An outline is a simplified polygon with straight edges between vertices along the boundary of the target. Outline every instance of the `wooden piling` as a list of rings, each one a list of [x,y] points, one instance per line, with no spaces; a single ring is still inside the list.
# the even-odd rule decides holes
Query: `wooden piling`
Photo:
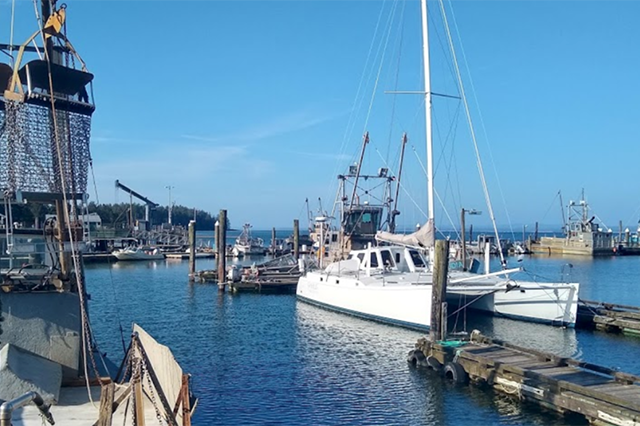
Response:
[[[293,228],[293,252],[294,258],[298,259],[299,257],[299,221],[298,219],[294,219]]]
[[[195,278],[196,266],[196,224],[195,220],[190,220],[188,227],[189,251],[189,278],[192,282]]]
[[[227,210],[221,209],[219,213],[218,220],[218,244],[217,248],[218,252],[217,266],[218,274],[218,282],[219,290],[224,291],[224,284],[226,281],[226,232],[227,214]]]
[[[432,295],[431,320],[430,327],[430,339],[434,342],[444,340],[447,334],[446,323],[446,318],[443,318],[443,311],[447,310],[442,308],[445,303],[448,271],[449,240],[436,240],[435,244],[433,272]]]

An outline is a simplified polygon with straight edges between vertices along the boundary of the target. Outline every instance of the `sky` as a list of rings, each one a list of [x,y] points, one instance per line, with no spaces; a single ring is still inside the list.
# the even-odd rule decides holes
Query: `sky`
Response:
[[[419,1],[396,1],[85,1],[67,0],[68,36],[95,77],[93,88],[97,107],[92,124],[92,151],[97,195],[90,182],[90,199],[104,203],[129,201],[127,195],[114,189],[116,179],[163,206],[172,198],[176,203],[214,212],[226,208],[232,224],[252,223],[255,229],[290,228],[294,217],[306,222],[305,198],[315,212],[320,196],[325,210],[331,208],[337,187],[336,176],[356,161],[365,130],[371,135],[362,169],[373,173],[382,166],[397,174],[401,134],[409,135],[399,202],[401,227],[425,222],[426,203],[424,99],[420,95],[384,93],[423,90],[423,81]],[[496,219],[501,228],[532,226],[536,221],[555,231],[561,222],[559,190],[565,202],[578,198],[583,188],[594,213],[616,231],[619,219],[634,230],[640,217],[640,186],[638,182],[640,91],[638,44],[640,1],[452,1],[445,4]],[[435,213],[439,228],[457,224],[460,208],[481,210],[484,214],[467,219],[478,226],[490,224],[472,141],[461,99],[437,97],[433,100],[435,182],[439,199]],[[437,1],[429,1],[432,92],[460,96]],[[15,41],[24,40],[36,27],[32,1],[16,0]],[[11,0],[0,0],[0,38],[9,39]],[[362,184],[374,193],[372,181]]]

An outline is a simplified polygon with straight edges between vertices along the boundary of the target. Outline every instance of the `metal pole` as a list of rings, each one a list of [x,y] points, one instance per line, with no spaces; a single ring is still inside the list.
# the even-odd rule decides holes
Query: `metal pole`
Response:
[[[433,222],[434,218],[433,156],[432,127],[432,100],[430,76],[429,36],[428,31],[427,4],[427,0],[421,0],[423,56],[425,104],[426,141],[427,157],[427,172],[428,204],[428,219]]]
[[[30,391],[10,401],[6,401],[0,405],[0,426],[11,426],[13,422],[11,422],[13,411],[25,406],[34,401],[34,403],[45,418],[50,424],[54,425],[54,419],[49,411],[50,405],[46,404],[41,396],[36,391]]]
[[[192,282],[195,278],[196,266],[196,223],[194,220],[190,220],[188,227],[189,247],[189,278]]]
[[[394,199],[394,205],[391,214],[390,232],[395,232],[396,223],[395,218],[399,213],[397,210],[398,202],[401,180],[403,165],[404,155],[407,142],[407,137],[406,133],[403,133],[399,167],[397,179],[396,184],[396,189]]]
[[[467,270],[466,249],[466,245],[465,230],[466,226],[465,221],[465,210],[463,207],[461,210],[461,240],[462,252],[461,256],[463,268],[463,272]]]
[[[165,186],[169,191],[169,196],[168,215],[168,224],[171,225],[172,223],[172,195],[171,190],[176,187],[174,187],[170,185]]]

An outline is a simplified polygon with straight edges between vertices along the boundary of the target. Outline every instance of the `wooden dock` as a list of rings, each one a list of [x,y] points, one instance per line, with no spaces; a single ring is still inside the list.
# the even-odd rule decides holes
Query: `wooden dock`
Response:
[[[175,259],[182,260],[189,259],[189,253],[187,252],[167,252],[165,253],[164,253],[166,258],[169,259]],[[197,252],[195,256],[197,259],[208,258],[214,258],[215,256],[216,255],[212,252]]]
[[[105,263],[109,262],[110,263],[117,262],[117,258],[113,254],[109,253],[83,253],[82,256],[84,263]]]
[[[577,326],[585,328],[593,328],[607,332],[630,334],[640,336],[640,308],[638,307],[600,302],[581,300],[578,309]]]
[[[257,292],[288,292],[295,291],[297,285],[298,279],[293,280],[289,279],[258,279],[250,281],[230,282],[228,284],[232,292],[252,291]]]
[[[419,340],[415,349],[409,353],[408,361],[413,365],[429,367],[441,372],[448,378],[458,383],[472,382],[491,386],[496,390],[522,400],[529,401],[563,414],[573,413],[584,417],[593,424],[605,425],[634,426],[640,425],[640,377],[593,364],[521,347],[483,336],[475,330],[468,341],[434,342],[425,338]]]

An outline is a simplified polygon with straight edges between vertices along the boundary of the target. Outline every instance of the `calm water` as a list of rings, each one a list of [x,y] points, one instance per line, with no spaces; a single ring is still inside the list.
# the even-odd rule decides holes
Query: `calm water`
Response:
[[[194,421],[194,425],[473,425],[482,424],[529,425],[566,425],[575,423],[505,397],[473,386],[456,387],[427,371],[409,368],[405,356],[422,334],[329,312],[297,301],[294,295],[219,294],[215,285],[188,284],[186,261],[159,261],[146,263],[117,263],[113,265],[88,265],[87,270],[94,330],[102,350],[118,363],[123,353],[118,326],[118,317],[125,330],[125,341],[132,321],[139,323],[159,341],[170,346],[185,371],[192,373],[193,390],[200,399]],[[466,318],[467,329],[479,328],[485,333],[517,343],[617,368],[640,375],[640,340],[601,333],[563,329],[496,318]],[[604,259],[556,258],[527,258],[523,262],[527,272],[558,280],[564,265],[565,277],[570,270],[569,280],[581,282],[581,298],[640,305],[640,257],[620,257]],[[198,262],[198,269],[213,268],[212,259]]]

